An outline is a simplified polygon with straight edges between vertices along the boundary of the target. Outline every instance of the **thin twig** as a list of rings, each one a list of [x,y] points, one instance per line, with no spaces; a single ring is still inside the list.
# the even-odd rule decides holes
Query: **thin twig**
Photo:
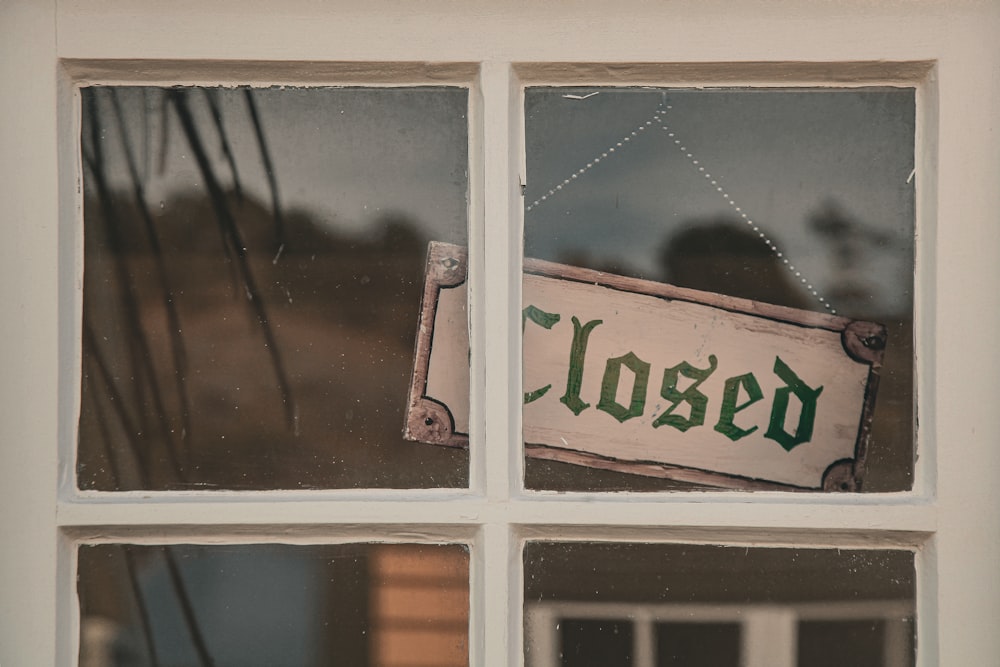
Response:
[[[92,402],[98,427],[104,447],[105,454],[114,484],[113,489],[117,491],[122,489],[121,482],[123,478],[114,449],[112,445],[113,437],[108,423],[109,419],[104,410],[100,399],[101,395],[96,393]],[[112,386],[107,386],[110,380],[99,351],[91,349],[84,355],[85,359],[98,366],[99,373],[111,396],[111,401],[122,425],[127,428],[128,417],[123,414],[124,407],[117,402],[117,390]],[[86,342],[94,336],[85,322],[84,327],[84,345],[92,348],[94,344]]]
[[[169,546],[162,546],[162,552],[165,560],[172,585],[178,598],[186,625],[201,664],[205,667],[214,667],[214,661],[209,653],[207,645],[199,627],[193,607],[174,555]]]
[[[149,89],[145,87],[141,87],[142,109],[141,117],[142,129],[142,183],[148,184],[151,172],[151,158],[152,156],[150,147],[151,139],[149,105]]]
[[[182,441],[188,441],[192,431],[190,415],[190,401],[185,381],[187,363],[186,352],[181,333],[181,324],[168,276],[160,240],[150,211],[146,201],[144,188],[133,153],[120,101],[115,88],[109,88],[110,95],[127,164],[132,183],[135,202],[145,227],[153,257],[168,323],[167,327],[174,367],[174,378],[179,401],[181,406]]]
[[[134,384],[143,434],[147,429],[147,412],[141,408],[145,403],[145,384],[142,380],[142,375],[147,379],[154,406],[155,414],[163,436],[168,459],[176,474],[183,481],[185,476],[175,453],[164,401],[157,380],[157,373],[152,361],[152,354],[142,326],[138,304],[139,298],[125,262],[124,248],[121,236],[121,226],[104,170],[104,155],[101,143],[96,95],[90,93],[86,98],[91,119],[92,153],[84,153],[85,161],[91,172],[104,215],[108,233],[108,240],[112,256],[128,330],[130,334],[127,339],[137,377]],[[133,430],[129,438],[139,433]]]
[[[132,551],[133,545],[123,544],[121,547],[125,557],[127,574],[133,594],[134,600],[139,611],[139,615],[148,654],[153,667],[159,667],[160,663],[156,653],[151,621],[148,608],[138,580],[137,570]]]
[[[160,129],[161,127],[159,153],[159,158],[157,166],[157,173],[161,174],[165,173],[170,139],[170,125],[169,102],[168,98],[164,95],[160,106],[161,120]]]
[[[244,94],[255,131],[258,145],[268,181],[272,202],[272,213],[275,226],[276,253],[275,262],[285,245],[285,236],[284,223],[277,182],[268,146],[253,94],[252,88],[243,88]]]
[[[296,410],[289,381],[281,354],[269,322],[262,296],[256,285],[250,265],[245,244],[214,173],[182,91],[170,90],[170,95],[191,149],[194,154],[215,212],[217,221],[235,252],[246,295],[264,336],[265,342],[278,382],[288,427],[296,428]]]
[[[84,356],[94,364],[108,394],[115,413],[126,435],[127,440],[135,458],[141,483],[146,486],[148,458],[144,449],[140,447],[133,437],[138,431],[135,423],[128,413],[125,401],[121,392],[115,383],[113,375],[98,346],[96,337],[85,313],[83,320],[83,342]],[[101,394],[95,393],[94,404],[99,405],[97,398]],[[117,467],[115,463],[112,470],[117,477]],[[122,490],[120,486],[115,490]],[[117,480],[120,485],[121,478]]]
[[[241,182],[235,158],[232,151],[218,99],[216,90],[205,88],[203,89],[219,137],[221,148],[228,164],[233,178],[233,190],[238,202],[242,203],[243,197]]]

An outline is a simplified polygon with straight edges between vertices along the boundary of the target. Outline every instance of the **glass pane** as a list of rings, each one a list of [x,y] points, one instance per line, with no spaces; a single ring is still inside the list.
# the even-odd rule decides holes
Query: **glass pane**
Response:
[[[400,665],[454,667],[468,665],[469,588],[468,551],[463,546],[358,544],[296,546],[271,544],[211,546],[190,545],[148,546],[118,544],[85,546],[79,548],[79,584],[81,623],[81,667],[170,667],[215,665],[219,667],[363,665]]]
[[[798,625],[798,667],[838,667],[847,664],[857,667],[881,667],[885,665],[898,665],[902,667],[911,667],[913,663],[913,649],[914,635],[911,620],[906,618],[889,619],[816,621],[805,621]]]
[[[428,241],[465,244],[467,223],[467,90],[459,88],[204,88],[94,87],[81,90],[85,244],[82,397],[77,470],[80,489],[263,489],[381,487],[462,487],[468,484],[468,458],[462,449],[416,445],[402,439]]]
[[[650,490],[717,486],[711,474],[733,478],[722,486],[744,488],[739,480],[815,488],[894,492],[911,488],[914,456],[913,326],[915,93],[907,88],[777,89],[528,88],[525,92],[526,157],[524,306],[539,308],[524,315],[526,487],[558,490]],[[821,392],[812,417],[802,417],[799,391],[783,408],[775,407],[776,357],[809,357],[814,345],[802,330],[805,322],[810,336],[823,329],[838,363],[815,360],[819,373],[805,373],[801,363],[786,364],[803,387]],[[814,485],[743,463],[719,464],[728,458],[774,456],[798,447],[788,458],[827,446],[834,438],[849,443],[824,461],[808,462],[819,471]],[[876,354],[869,361],[871,374],[845,380],[858,394],[840,399],[830,373],[863,373],[834,328],[856,320],[884,326],[884,334],[861,338]],[[682,335],[677,330],[688,316],[632,297],[638,291],[677,304],[717,304],[698,330]],[[850,484],[819,483],[824,466],[853,461]],[[723,325],[735,329],[731,343],[715,345]],[[598,298],[587,284],[606,286],[614,293]],[[767,341],[753,333],[768,321]],[[803,337],[800,352],[787,341]],[[663,284],[707,293],[694,295]],[[532,259],[558,263],[540,268]]]
[[[568,619],[560,623],[560,644],[564,649],[561,663],[567,667],[604,667],[608,665],[634,665],[632,650],[633,639],[631,623],[610,620]]]
[[[740,667],[740,653],[741,625],[734,623],[690,622],[657,623],[656,648],[657,667]]]
[[[914,564],[911,552],[835,549],[732,547],[705,545],[616,543],[531,543],[524,549],[525,651],[527,667],[564,667],[591,664],[736,667],[743,664],[769,664],[778,667],[793,667],[797,650],[800,666],[872,664],[887,667],[911,667],[914,659]]]

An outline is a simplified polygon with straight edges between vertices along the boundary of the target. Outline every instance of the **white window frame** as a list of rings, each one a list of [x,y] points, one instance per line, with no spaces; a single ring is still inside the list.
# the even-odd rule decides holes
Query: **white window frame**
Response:
[[[308,1],[9,0],[0,9],[0,195],[4,244],[0,244],[0,527],[0,665],[75,665],[79,623],[75,586],[75,547],[81,541],[319,542],[376,541],[462,542],[472,546],[470,649],[472,665],[519,666],[523,661],[521,546],[528,539],[669,541],[764,546],[900,548],[916,552],[918,666],[990,664],[1000,652],[999,520],[1000,421],[991,397],[997,388],[1000,266],[1000,77],[995,38],[1000,32],[1000,4],[981,0],[874,4],[866,0],[821,3],[765,0],[652,3],[641,0],[573,3],[470,2]],[[470,157],[470,260],[473,339],[470,490],[87,494],[77,493],[72,478],[79,378],[80,236],[72,86],[87,79],[237,84],[257,79],[320,83],[342,81],[362,63],[474,63]],[[914,490],[902,494],[846,495],[712,492],[692,494],[551,494],[521,490],[519,313],[523,171],[521,86],[539,83],[698,83],[856,85],[862,80],[918,83],[916,348],[920,430]],[[363,78],[407,82],[412,70],[361,66]],[[663,67],[631,66],[627,63],[674,63]]]

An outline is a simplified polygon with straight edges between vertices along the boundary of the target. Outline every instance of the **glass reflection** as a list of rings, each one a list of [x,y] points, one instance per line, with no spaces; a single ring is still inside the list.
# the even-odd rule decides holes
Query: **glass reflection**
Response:
[[[878,619],[868,620],[844,620],[802,621],[798,627],[797,664],[801,667],[838,667],[846,664],[858,667],[879,667],[897,665],[908,667],[913,666],[912,649],[913,634],[912,621],[907,619],[901,621]]]
[[[633,665],[632,654],[633,635],[631,623],[610,620],[568,619],[560,623],[560,641],[563,648],[562,663],[567,667],[601,667],[607,665]]]
[[[702,545],[614,543],[529,543],[524,550],[525,654],[527,667],[574,667],[610,665],[738,667],[744,665],[819,667],[826,665],[867,665],[883,667],[911,667],[914,663],[914,569],[912,553],[897,551],[729,547]]]
[[[460,667],[468,664],[468,552],[464,547],[421,545],[324,545],[300,546],[259,544],[236,546],[164,546],[112,545],[82,546],[79,551],[79,581],[82,667],[132,667],[229,666],[396,665]]]
[[[253,489],[371,487],[451,487],[467,485],[467,454],[461,450],[415,445],[401,438],[428,240],[465,244],[467,219],[467,90],[454,88],[360,89],[91,87],[81,89],[85,244],[82,395],[77,472],[81,489]]]
[[[657,667],[740,667],[741,625],[736,623],[696,622],[656,623],[656,645]]]
[[[913,360],[914,180],[915,91],[905,88],[822,89],[708,89],[530,88],[525,91],[526,179],[524,256],[764,302],[879,322],[887,326],[889,340],[881,376],[863,491],[894,491],[910,489],[914,459]],[[528,488],[567,490],[647,490],[685,488],[683,484],[532,459],[525,462]]]

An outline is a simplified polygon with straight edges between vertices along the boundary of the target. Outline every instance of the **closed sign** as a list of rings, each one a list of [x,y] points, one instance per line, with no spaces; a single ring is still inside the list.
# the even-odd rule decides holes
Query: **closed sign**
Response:
[[[824,490],[857,490],[860,485],[885,335],[882,326],[534,260],[526,260],[522,299],[524,413],[523,428],[526,455],[614,470],[732,488],[790,488]],[[431,244],[407,429],[408,438],[436,444],[466,446],[468,429],[468,355],[464,249],[442,244]]]

